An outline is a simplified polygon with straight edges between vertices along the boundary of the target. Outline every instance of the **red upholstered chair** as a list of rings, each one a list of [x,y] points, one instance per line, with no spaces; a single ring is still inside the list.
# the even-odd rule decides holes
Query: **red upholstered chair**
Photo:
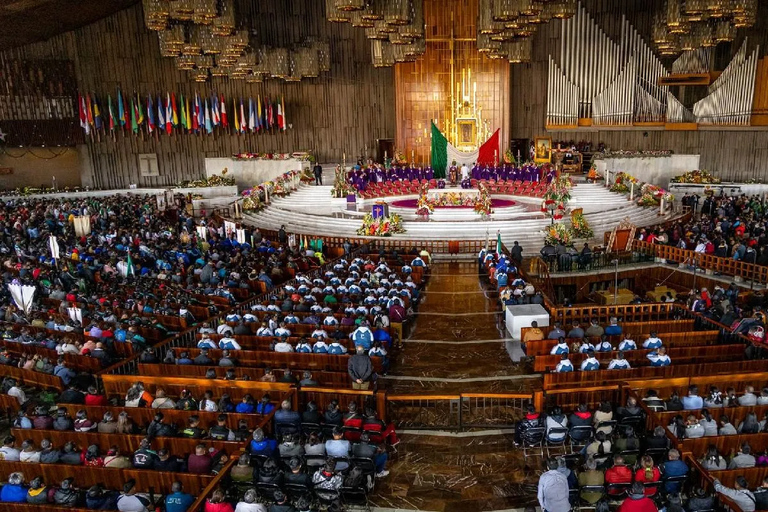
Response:
[[[433,179],[429,180],[430,187],[435,188],[433,187],[437,187],[437,181],[436,179]]]

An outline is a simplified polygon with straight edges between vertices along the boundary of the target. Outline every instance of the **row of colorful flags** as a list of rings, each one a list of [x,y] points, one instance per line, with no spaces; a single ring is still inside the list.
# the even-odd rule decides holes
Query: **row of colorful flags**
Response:
[[[229,104],[233,107],[228,114],[225,96],[213,94],[209,97],[202,97],[197,93],[192,97],[170,93],[153,98],[152,94],[144,96],[135,93],[128,98],[123,97],[122,91],[118,88],[115,103],[110,93],[107,97],[105,108],[95,93],[78,94],[79,121],[86,135],[104,132],[114,133],[119,130],[131,130],[135,135],[146,133],[150,135],[181,133],[212,134],[217,129],[241,134],[275,130],[284,131],[287,127],[284,98],[273,100],[262,96],[234,99]]]

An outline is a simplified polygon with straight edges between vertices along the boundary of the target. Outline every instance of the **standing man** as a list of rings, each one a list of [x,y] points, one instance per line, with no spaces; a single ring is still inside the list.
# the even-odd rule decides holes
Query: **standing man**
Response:
[[[316,185],[321,185],[323,184],[322,179],[322,174],[323,170],[321,165],[318,163],[316,163],[313,168],[313,172],[315,179]]]
[[[373,373],[373,365],[371,359],[366,353],[365,348],[361,345],[357,345],[355,355],[351,356],[348,361],[348,372],[352,380],[352,385],[353,389],[363,390],[367,390],[370,384],[370,380]]]
[[[461,180],[463,181],[470,178],[470,170],[466,163],[466,162],[462,164],[461,169]]]
[[[556,459],[550,459],[546,462],[548,471],[542,474],[539,480],[538,489],[538,500],[543,512],[568,512],[571,508],[569,500],[569,488],[568,481],[565,475],[557,470],[558,464]]]

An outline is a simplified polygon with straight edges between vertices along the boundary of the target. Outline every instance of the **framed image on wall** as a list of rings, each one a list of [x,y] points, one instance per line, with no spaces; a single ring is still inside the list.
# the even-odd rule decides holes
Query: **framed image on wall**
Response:
[[[535,137],[535,157],[534,159],[535,163],[550,163],[552,156],[552,141],[550,137]]]

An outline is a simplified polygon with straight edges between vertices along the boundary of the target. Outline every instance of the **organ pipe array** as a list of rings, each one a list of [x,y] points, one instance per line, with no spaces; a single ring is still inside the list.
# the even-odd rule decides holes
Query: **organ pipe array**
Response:
[[[702,124],[748,126],[751,122],[751,114],[753,105],[759,50],[758,46],[747,58],[747,41],[745,40],[734,58],[718,79],[709,86],[708,95],[694,104],[693,113],[697,122]]]
[[[659,79],[670,75],[658,57],[623,15],[621,19],[620,36],[617,42],[607,36],[580,3],[575,16],[562,22],[560,61],[549,55],[548,70],[546,122],[549,127],[579,126],[579,119],[590,119],[593,126],[631,126],[637,123],[693,123],[744,126],[750,125],[759,53],[759,47],[747,56],[747,41],[743,44],[721,76],[709,87],[708,95],[689,109],[664,87],[658,85]],[[701,74],[710,72],[712,64],[712,48],[703,47],[684,52],[672,65],[672,74]]]

